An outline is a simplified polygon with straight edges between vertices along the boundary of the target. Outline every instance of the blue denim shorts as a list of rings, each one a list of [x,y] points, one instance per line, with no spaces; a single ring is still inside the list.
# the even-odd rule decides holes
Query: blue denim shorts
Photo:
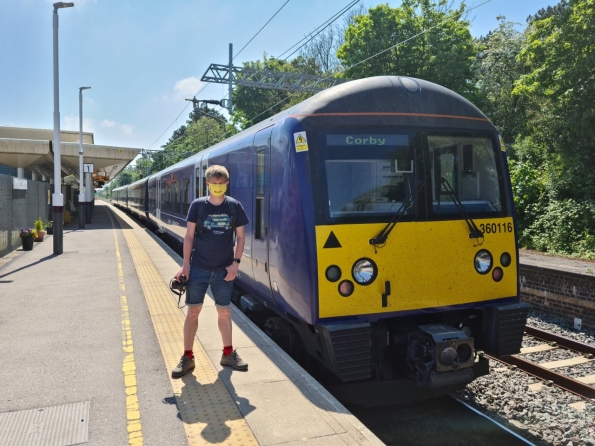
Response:
[[[229,307],[233,288],[233,281],[224,281],[227,274],[227,270],[212,271],[190,267],[190,278],[187,285],[186,292],[186,305],[190,307],[203,305],[205,295],[210,284],[212,294],[214,298],[216,306],[221,307]]]

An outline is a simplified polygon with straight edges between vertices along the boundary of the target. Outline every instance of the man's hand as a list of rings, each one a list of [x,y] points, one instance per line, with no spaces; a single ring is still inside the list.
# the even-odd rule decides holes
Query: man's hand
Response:
[[[176,280],[180,281],[180,276],[185,276],[187,281],[188,281],[189,277],[189,266],[183,266],[178,272],[175,276]]]
[[[231,265],[226,268],[227,272],[227,276],[223,279],[226,281],[232,281],[236,278],[239,267],[238,263],[234,261]]]

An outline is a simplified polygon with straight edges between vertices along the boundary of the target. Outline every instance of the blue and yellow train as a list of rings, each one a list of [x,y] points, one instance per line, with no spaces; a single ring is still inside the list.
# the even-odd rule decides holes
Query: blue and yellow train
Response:
[[[514,208],[505,151],[495,127],[474,105],[454,92],[427,81],[405,77],[384,76],[353,81],[330,88],[214,146],[149,177],[112,191],[113,202],[139,215],[181,245],[185,232],[185,216],[192,200],[207,193],[204,172],[210,164],[223,164],[230,172],[229,194],[241,201],[251,221],[246,227],[246,246],[236,282],[235,302],[284,347],[324,374],[329,388],[344,400],[367,404],[383,403],[449,392],[488,372],[487,360],[480,351],[502,356],[519,352],[528,306],[519,302],[518,257]]]

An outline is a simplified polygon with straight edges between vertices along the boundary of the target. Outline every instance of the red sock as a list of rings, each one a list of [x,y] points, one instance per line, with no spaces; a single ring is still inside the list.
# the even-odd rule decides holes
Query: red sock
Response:
[[[193,356],[193,351],[191,350],[185,350],[184,352],[184,356],[186,356],[192,359],[194,355]]]
[[[223,352],[225,356],[226,356],[230,355],[233,351],[233,346],[231,345],[227,346],[224,346],[223,348]]]

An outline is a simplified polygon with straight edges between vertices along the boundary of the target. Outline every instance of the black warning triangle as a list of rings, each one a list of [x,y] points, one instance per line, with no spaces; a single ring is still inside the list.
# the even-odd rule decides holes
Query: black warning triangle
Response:
[[[305,143],[306,141],[304,137],[300,134],[299,134],[296,140],[296,143]]]
[[[332,248],[341,248],[342,246],[333,232],[331,231],[323,248],[323,249]]]

